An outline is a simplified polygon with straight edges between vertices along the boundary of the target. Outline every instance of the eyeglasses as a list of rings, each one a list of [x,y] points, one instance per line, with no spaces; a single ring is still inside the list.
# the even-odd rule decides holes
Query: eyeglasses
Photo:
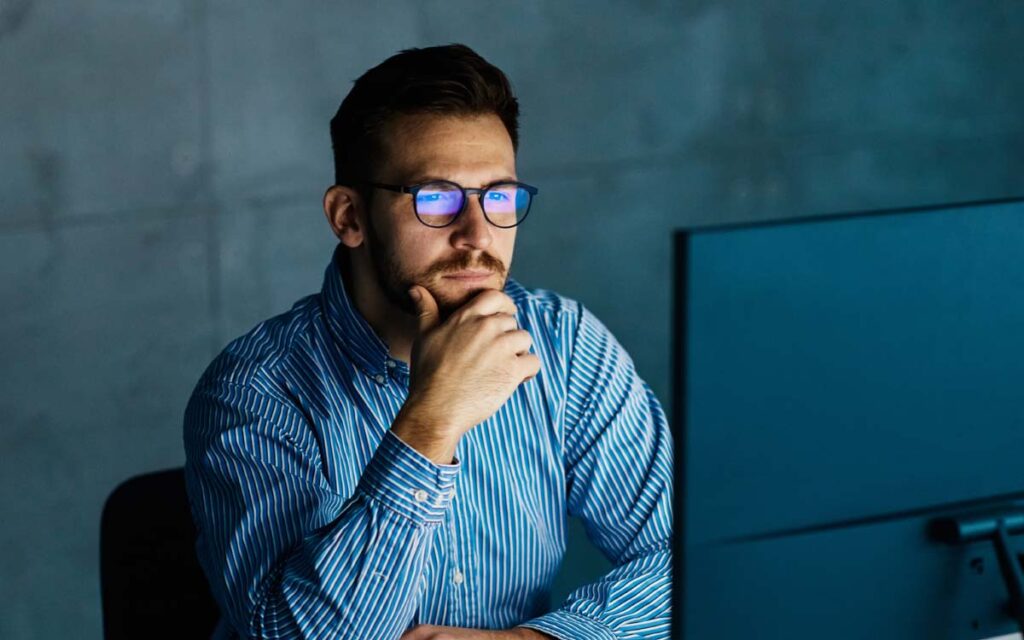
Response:
[[[521,223],[529,212],[533,197],[539,192],[537,188],[523,183],[512,181],[498,182],[483,188],[466,188],[454,182],[443,180],[433,180],[419,184],[408,186],[362,181],[366,185],[395,192],[412,194],[415,214],[422,224],[436,228],[445,227],[453,223],[465,209],[469,194],[477,194],[484,214],[489,223],[500,228],[511,228]]]

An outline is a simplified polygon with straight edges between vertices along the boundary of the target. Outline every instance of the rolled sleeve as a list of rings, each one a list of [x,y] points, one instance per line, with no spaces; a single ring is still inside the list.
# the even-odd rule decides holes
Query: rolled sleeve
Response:
[[[557,610],[517,626],[529,628],[545,633],[561,640],[572,640],[585,638],[589,640],[617,640],[618,636],[609,628],[594,619],[565,610]]]

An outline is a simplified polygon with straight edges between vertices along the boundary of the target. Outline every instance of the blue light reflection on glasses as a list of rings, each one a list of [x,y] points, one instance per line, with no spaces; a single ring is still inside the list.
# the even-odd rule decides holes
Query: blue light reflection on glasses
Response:
[[[452,189],[443,189],[425,188],[416,193],[416,203],[417,211],[420,215],[433,216],[452,216],[458,214],[463,205],[463,192]],[[491,215],[516,215],[525,213],[530,201],[530,194],[526,189],[510,186],[505,188],[499,187],[488,190],[483,201],[486,212]]]

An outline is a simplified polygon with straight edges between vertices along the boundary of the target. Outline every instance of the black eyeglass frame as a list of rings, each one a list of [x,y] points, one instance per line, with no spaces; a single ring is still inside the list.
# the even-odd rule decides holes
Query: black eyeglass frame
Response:
[[[357,182],[373,187],[400,193],[412,194],[414,213],[419,221],[425,226],[432,228],[443,228],[451,225],[460,217],[465,210],[470,194],[476,194],[485,217],[490,224],[499,228],[513,228],[519,225],[526,219],[532,206],[533,200],[539,191],[537,187],[516,181],[500,181],[481,188],[468,188],[449,180],[437,179],[413,185],[397,185],[361,180]],[[423,221],[418,212],[417,201],[416,197],[419,191],[428,185],[445,184],[452,186],[462,192],[462,206],[450,221],[442,225],[431,225]],[[531,195],[527,208],[522,217],[514,225],[500,225],[493,222],[487,213],[484,201],[484,196],[487,192],[503,186],[511,185],[524,189]]]

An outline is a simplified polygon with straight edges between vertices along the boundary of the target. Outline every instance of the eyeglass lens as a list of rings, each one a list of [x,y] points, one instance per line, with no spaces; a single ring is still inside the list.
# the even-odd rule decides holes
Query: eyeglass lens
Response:
[[[415,206],[418,217],[425,225],[439,227],[449,225],[462,209],[464,194],[456,185],[442,182],[424,184],[416,193]],[[529,210],[531,195],[526,189],[513,184],[497,184],[483,193],[482,204],[485,213],[492,224],[503,227],[515,226],[524,218]]]

